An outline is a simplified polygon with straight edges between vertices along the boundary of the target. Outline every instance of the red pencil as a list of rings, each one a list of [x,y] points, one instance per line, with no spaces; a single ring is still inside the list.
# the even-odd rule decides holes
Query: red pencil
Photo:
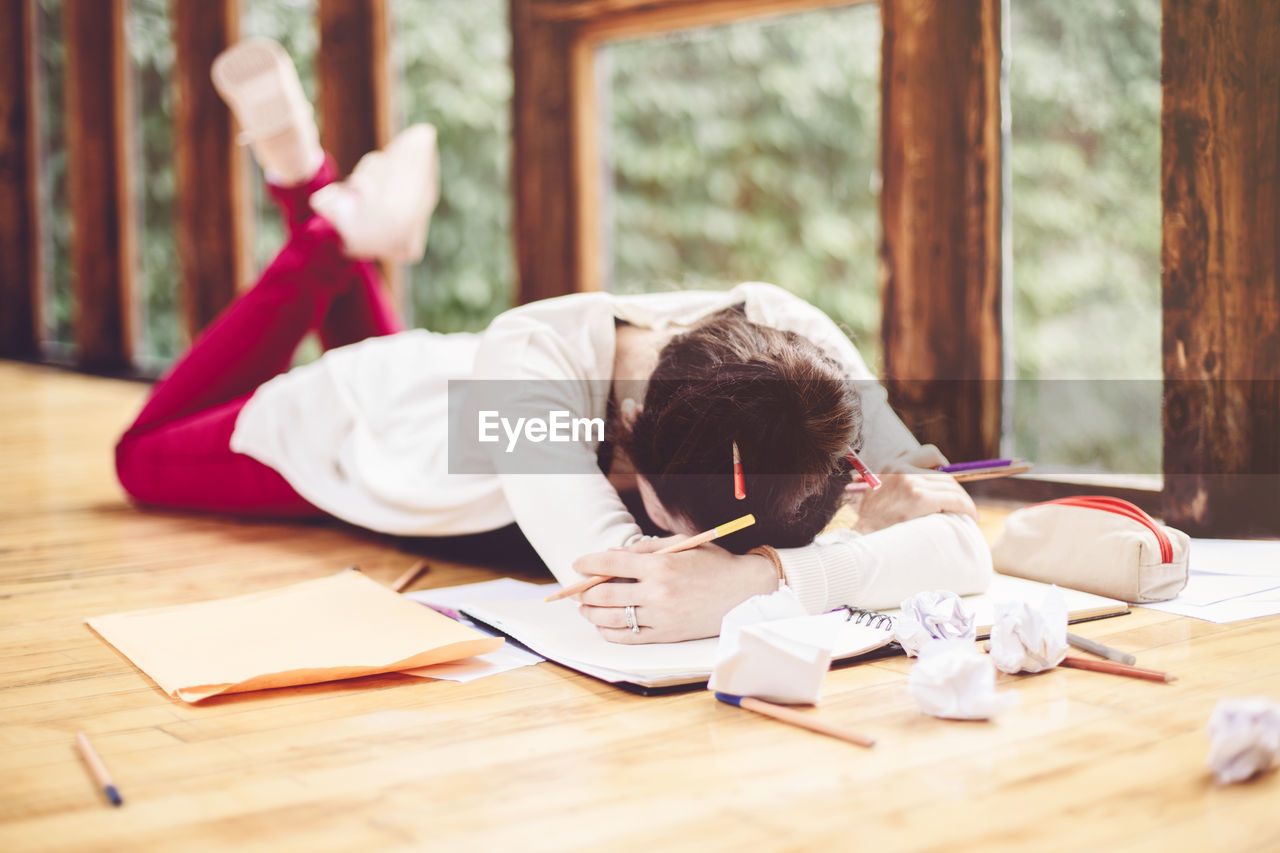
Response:
[[[1061,666],[1093,671],[1120,675],[1147,680],[1162,682],[1172,682],[1177,680],[1176,676],[1160,671],[1122,664],[1111,661],[1090,659],[1071,656],[1067,656],[1060,662]]]
[[[735,440],[732,444],[732,454],[734,485],[734,495],[736,500],[742,500],[746,497],[744,477],[741,462],[739,449]]]
[[[862,461],[855,452],[851,451],[847,455],[847,459],[860,476],[862,481],[866,483],[870,489],[878,489],[882,484],[879,478]]]

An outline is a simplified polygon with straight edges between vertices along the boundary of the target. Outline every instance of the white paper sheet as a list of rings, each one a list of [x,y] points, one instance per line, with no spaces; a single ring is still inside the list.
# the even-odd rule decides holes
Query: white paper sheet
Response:
[[[632,645],[611,643],[602,638],[594,626],[578,615],[576,602],[566,599],[552,602],[532,601],[502,601],[480,602],[466,607],[469,614],[505,632],[511,637],[551,660],[605,681],[631,683],[651,687],[693,683],[708,679],[716,664],[717,638],[681,642]],[[892,631],[844,621],[833,657],[839,659],[874,650],[892,641]]]
[[[1219,574],[1275,578],[1280,577],[1280,540],[1245,540],[1192,538],[1190,546],[1190,571],[1200,574]]]
[[[560,584],[537,584],[512,578],[501,578],[476,583],[430,589],[424,589],[406,593],[406,597],[433,608],[455,619],[459,619],[458,605],[469,602],[500,600],[540,600],[560,589]]]
[[[1039,672],[1056,666],[1065,655],[1068,648],[1066,636],[1068,616],[1064,600],[1058,588],[1050,587],[1039,607],[1027,601],[1009,601],[997,603],[995,607],[995,620],[992,627],[990,657],[996,668],[1006,673]]]
[[[511,578],[501,578],[494,580],[462,585],[414,591],[405,596],[488,635],[501,636],[487,626],[476,623],[460,613],[458,607],[464,603],[497,600],[540,600],[560,588],[558,584],[535,584]],[[457,661],[409,670],[404,674],[463,683],[542,662],[545,658],[508,641],[498,651]]]
[[[404,674],[463,683],[542,662],[544,658],[509,642],[497,651],[452,662],[404,671]]]
[[[904,600],[899,609],[899,615],[895,621],[895,638],[908,656],[917,656],[921,647],[932,640],[941,639],[962,639],[973,641],[976,637],[976,626],[973,613],[961,597],[953,592],[942,590],[920,592]]]
[[[1272,541],[1205,539],[1192,539],[1190,549],[1190,574],[1187,586],[1178,597],[1170,601],[1141,605],[1151,609],[1218,623],[1233,622],[1280,613],[1280,542]]]
[[[977,651],[972,642],[965,640],[934,640],[921,647],[919,657],[908,674],[908,689],[922,712],[943,719],[976,720],[988,719],[1016,702],[1016,693],[1009,691],[997,693],[995,669],[989,657]]]
[[[716,663],[707,689],[736,696],[749,696],[780,704],[813,704],[818,701],[822,683],[829,668],[834,645],[847,620],[841,611],[810,617],[791,589],[785,587],[777,592],[748,599],[729,612],[722,621]]]
[[[1262,696],[1243,699],[1221,699],[1211,715],[1208,727],[1212,741],[1207,763],[1220,784],[1243,782],[1273,768],[1280,760],[1280,705]]]
[[[995,619],[995,603],[1003,601],[1023,601],[1040,603],[1049,587],[1045,584],[1002,574],[995,574],[988,589],[982,595],[964,596],[965,605],[972,610],[979,640],[988,636]],[[1070,589],[1059,588],[1071,620],[1078,621],[1129,612],[1128,605],[1118,600]],[[900,615],[899,609],[884,612],[896,620]]]

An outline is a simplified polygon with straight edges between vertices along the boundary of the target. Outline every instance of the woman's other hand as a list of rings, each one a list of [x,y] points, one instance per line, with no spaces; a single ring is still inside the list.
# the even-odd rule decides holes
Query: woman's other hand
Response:
[[[771,593],[778,588],[777,574],[771,562],[761,555],[736,555],[711,543],[683,552],[662,555],[652,552],[687,537],[675,536],[641,541],[630,547],[586,555],[574,562],[574,569],[581,574],[613,576],[620,580],[601,583],[575,597],[580,603],[579,611],[608,641],[629,644],[671,642],[717,636],[724,613],[753,595]],[[634,606],[638,632],[627,626],[626,606]]]
[[[882,482],[881,488],[863,492],[850,502],[860,515],[855,529],[865,533],[881,529],[898,523],[934,513],[947,512],[969,515],[977,522],[978,512],[970,496],[952,475],[932,470],[949,462],[935,445],[929,444],[901,454],[877,472]]]

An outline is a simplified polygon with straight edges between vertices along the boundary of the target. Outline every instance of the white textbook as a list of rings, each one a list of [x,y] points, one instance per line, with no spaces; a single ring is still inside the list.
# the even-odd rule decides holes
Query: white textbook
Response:
[[[676,643],[632,645],[610,643],[601,637],[593,625],[577,614],[577,603],[569,599],[551,602],[525,600],[488,600],[460,604],[458,608],[471,617],[494,628],[554,662],[596,678],[642,693],[697,687],[706,682],[716,663],[717,637]],[[880,613],[854,610],[842,629],[832,657],[835,663],[890,653],[895,611]],[[997,574],[986,593],[965,598],[974,611],[981,637],[990,629],[995,601],[1025,600],[1038,605],[1049,588],[1046,584]],[[1061,589],[1072,623],[1130,612],[1124,602],[1070,589]],[[559,588],[555,585],[546,585],[547,595]]]

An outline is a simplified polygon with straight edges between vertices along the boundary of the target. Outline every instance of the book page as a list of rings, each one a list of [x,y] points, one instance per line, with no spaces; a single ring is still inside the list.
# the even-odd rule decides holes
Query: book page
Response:
[[[715,664],[718,638],[711,638],[674,643],[630,645],[612,643],[602,638],[594,626],[578,614],[576,602],[567,599],[558,601],[485,601],[462,605],[464,613],[501,630],[545,657],[607,681],[624,681],[647,685],[691,682],[708,678]],[[839,659],[881,648],[893,638],[887,629],[847,623],[841,632],[833,658]]]

